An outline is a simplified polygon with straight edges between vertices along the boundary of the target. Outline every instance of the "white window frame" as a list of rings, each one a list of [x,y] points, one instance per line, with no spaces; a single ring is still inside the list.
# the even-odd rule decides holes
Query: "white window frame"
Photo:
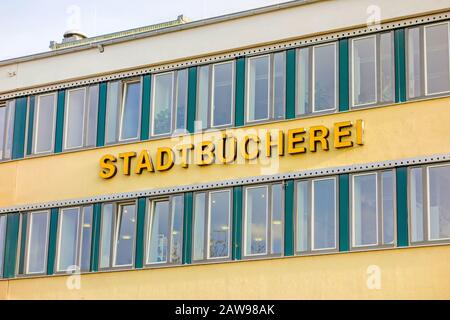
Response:
[[[58,230],[58,241],[56,259],[55,264],[56,262],[56,272],[65,272],[69,270],[61,270],[60,265],[61,248],[62,236],[62,225],[65,211],[70,210],[77,210],[77,222],[76,245],[76,254],[75,263],[79,268],[80,266],[79,262],[80,252],[80,240],[81,236],[80,223],[80,216],[82,213],[81,207],[68,207],[70,208],[65,208],[61,209],[59,213]]]
[[[25,254],[24,273],[26,275],[41,275],[46,274],[47,264],[48,263],[47,259],[48,255],[50,224],[50,210],[43,210],[41,211],[35,211],[27,213],[26,242]],[[47,216],[46,237],[44,253],[45,252],[43,271],[29,272],[30,259],[29,254],[31,242],[32,227],[33,223],[32,224],[34,214],[39,214],[44,212]]]
[[[176,75],[175,71],[168,72],[160,73],[152,75],[152,85],[151,96],[152,94],[151,101],[151,136],[154,137],[165,136],[169,135],[173,132],[174,128],[174,121],[176,118],[176,114],[174,114],[174,109],[176,112],[176,98],[177,92],[176,87],[176,83],[175,79]],[[156,134],[154,126],[155,116],[155,110],[156,86],[156,81],[158,77],[162,76],[171,74],[171,84],[172,88],[171,99],[171,103],[170,107],[171,111],[170,128],[169,132]]]
[[[122,88],[122,95],[120,109],[119,129],[118,142],[135,141],[139,139],[141,130],[142,106],[142,92],[143,88],[142,77],[134,79],[124,80],[121,82]],[[122,136],[124,116],[126,101],[127,96],[128,92],[128,86],[131,84],[135,84],[139,82],[140,90],[139,96],[138,115],[138,128],[136,136],[131,138],[123,139]]]
[[[231,244],[232,240],[231,235],[231,229],[232,227],[231,222],[231,218],[233,210],[232,204],[233,204],[232,198],[232,194],[231,189],[223,189],[225,190],[208,191],[208,206],[207,219],[206,252],[206,260],[225,260],[231,258],[231,251],[232,247]],[[227,256],[215,257],[210,257],[210,243],[211,239],[210,235],[211,225],[211,195],[215,193],[224,193],[224,192],[228,193],[229,201],[228,222],[228,226],[227,235],[228,243]]]
[[[57,105],[57,95],[56,91],[51,93],[43,94],[36,97],[35,102],[36,100],[36,105],[34,114],[34,118],[33,137],[32,154],[36,155],[41,154],[45,154],[52,153],[54,150],[56,130]],[[39,113],[41,98],[47,96],[53,96],[54,101],[53,109],[54,107],[53,122],[53,130],[52,137],[51,146],[50,150],[48,150],[37,152],[37,141],[38,139],[37,134],[39,130]]]
[[[338,70],[339,54],[337,44],[337,42],[332,42],[323,44],[320,45],[312,46],[311,50],[312,58],[311,74],[312,78],[311,91],[311,99],[312,113],[315,114],[320,113],[324,113],[337,110],[339,90],[338,91],[339,85]],[[334,77],[335,81],[334,96],[334,106],[335,107],[321,110],[316,110],[315,101],[315,80],[316,76],[315,67],[315,50],[321,47],[330,46],[331,44],[334,48]]]
[[[234,61],[227,61],[219,63],[213,64],[210,70],[210,79],[211,83],[210,88],[210,97],[208,114],[210,111],[210,121],[209,128],[222,128],[231,126],[234,124],[235,104],[235,65]],[[215,84],[215,68],[220,65],[224,65],[226,64],[231,64],[232,76],[231,75],[232,81],[231,89],[232,95],[231,95],[230,118],[230,122],[226,124],[220,125],[214,125],[214,112],[215,107],[214,103],[215,91],[214,92]]]
[[[65,102],[64,131],[64,150],[71,150],[83,148],[85,145],[85,136],[87,116],[88,95],[87,88],[89,87],[82,87],[84,88],[79,88],[67,90],[67,97]],[[67,145],[68,135],[68,128],[69,118],[68,120],[69,108],[71,107],[69,103],[70,101],[70,94],[75,91],[81,91],[79,90],[83,90],[84,97],[83,112],[83,122],[81,134],[82,134],[81,145],[72,147],[68,147]]]
[[[271,113],[273,113],[273,103],[271,103],[271,94],[273,86],[273,78],[271,70],[272,70],[272,58],[271,54],[266,54],[264,55],[260,55],[247,58],[246,77],[246,84],[245,89],[246,101],[245,106],[246,112],[246,116],[245,123],[249,124],[267,121],[271,119]],[[258,119],[250,120],[250,96],[249,92],[250,88],[250,64],[252,60],[262,59],[266,57],[268,58],[268,88],[267,113],[267,117],[262,119]],[[255,113],[256,111],[256,104],[255,106]]]
[[[4,136],[2,137],[4,138],[2,142],[1,141],[2,154],[0,158],[0,162],[2,161],[11,160],[13,156],[12,154],[13,152],[12,147],[13,149],[13,136],[10,137],[9,132],[10,131],[12,125],[12,132],[14,136],[14,121],[15,115],[16,101],[14,100],[8,100],[10,101],[0,102],[0,108],[5,108],[5,125],[3,129]],[[11,148],[10,152],[11,152],[10,156],[6,157],[5,155],[5,151],[7,144],[10,139],[11,139]],[[11,114],[12,111],[12,123],[9,123],[9,118]]]
[[[111,268],[126,268],[133,267],[135,262],[135,258],[136,236],[136,232],[137,222],[135,225],[133,245],[132,256],[132,262],[129,264],[117,265],[117,246],[119,238],[120,230],[120,222],[122,218],[123,212],[123,207],[133,205],[135,206],[135,215],[137,220],[137,203],[134,201],[130,202],[117,203],[114,207],[115,209],[113,232],[114,232],[112,245],[113,245],[112,251]]]

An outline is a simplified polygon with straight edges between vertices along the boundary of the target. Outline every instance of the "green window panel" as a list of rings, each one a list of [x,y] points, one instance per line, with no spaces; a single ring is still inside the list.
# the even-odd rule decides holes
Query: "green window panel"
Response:
[[[238,186],[233,188],[233,227],[232,250],[232,260],[241,260],[242,254],[242,212],[243,208],[242,205],[243,201],[242,196],[242,187]]]
[[[236,60],[236,68],[235,91],[235,127],[244,126],[245,104],[245,77],[246,79],[245,72],[246,65],[245,57],[241,57]]]
[[[285,242],[284,249],[284,256],[290,256],[294,255],[294,180],[287,180],[285,183],[285,210],[284,233],[284,238]]]
[[[146,198],[138,198],[137,219],[136,242],[136,249],[135,268],[143,268],[144,253],[145,231],[146,202],[147,203]]]
[[[343,174],[339,176],[339,189],[338,187],[339,193],[339,251],[344,252],[349,250],[349,215],[349,174]]]
[[[192,260],[192,228],[193,206],[193,192],[189,192],[184,194],[184,208],[183,231],[183,251],[182,264],[191,264]]]
[[[18,243],[20,214],[16,213],[8,214],[7,221],[6,238],[4,259],[3,278],[15,278],[15,273],[16,263]]]
[[[396,169],[396,183],[397,217],[397,245],[400,247],[405,247],[409,245],[408,226],[408,187],[408,171],[407,167],[401,167]]]
[[[151,75],[145,75],[143,78],[142,101],[142,106],[141,129],[141,140],[148,140],[149,136],[149,126],[150,112],[151,90]]]
[[[64,123],[65,101],[65,90],[59,90],[57,96],[57,111],[56,120],[55,141],[55,153],[58,153],[62,152],[63,139],[64,129]]]
[[[51,275],[54,274],[56,251],[57,235],[58,221],[59,213],[58,215],[59,209],[57,208],[53,208],[52,210],[51,208],[50,221],[49,235],[48,250],[47,271],[47,275]]]
[[[35,96],[31,96],[29,100],[28,120],[27,139],[27,148],[26,153],[27,155],[31,155],[32,153],[33,133],[34,122],[35,104]]]
[[[99,86],[99,102],[98,113],[97,136],[97,147],[101,147],[105,145],[105,136],[106,114],[107,92],[107,82],[102,82]]]
[[[294,119],[296,114],[295,110],[295,106],[296,102],[295,103],[296,91],[296,49],[291,49],[286,51],[286,119]]]
[[[195,132],[196,109],[197,91],[197,67],[190,67],[188,73],[188,93],[187,116],[187,131],[191,133]]]
[[[406,64],[405,59],[406,61],[405,40],[405,29],[397,29],[394,34],[395,44],[395,101],[398,103],[406,101]]]
[[[13,144],[12,159],[19,159],[24,157],[25,145],[26,122],[27,114],[27,97],[16,98],[14,125]]]
[[[91,271],[94,272],[98,271],[99,259],[100,234],[101,226],[101,210],[102,206],[100,203],[96,203],[95,205],[94,203],[93,214],[92,239],[91,244]]]
[[[345,111],[349,110],[349,48],[348,39],[340,39],[339,42],[339,111]]]

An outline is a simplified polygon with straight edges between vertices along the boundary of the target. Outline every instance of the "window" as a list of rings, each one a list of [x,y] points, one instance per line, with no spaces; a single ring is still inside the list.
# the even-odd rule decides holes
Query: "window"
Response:
[[[5,215],[0,215],[0,278],[4,277],[3,276],[3,271],[4,259],[6,247],[6,232],[7,220],[7,216]]]
[[[170,134],[175,130],[175,132],[184,132],[186,129],[187,105],[188,77],[188,70],[186,69],[160,74],[153,75],[152,106],[152,117],[151,121],[152,125],[152,135],[154,136]]]
[[[31,212],[27,214],[27,219],[28,223],[27,227],[25,261],[25,274],[45,274],[47,265],[47,257],[49,233],[49,229],[50,211],[39,211],[37,212]]]
[[[433,241],[446,241],[450,240],[450,199],[448,195],[448,190],[450,190],[450,164],[438,165],[425,167],[411,168],[409,172],[409,182],[410,186],[409,190],[410,206],[410,227],[411,233],[410,238],[412,243],[417,243]]]
[[[159,264],[181,264],[182,255],[183,223],[183,206],[184,197],[180,194],[167,198],[151,200],[149,216],[147,218],[146,265]]]
[[[93,85],[93,86],[68,90],[66,94],[65,116],[64,149],[67,150],[86,147],[91,147],[96,145],[97,131],[97,121],[98,107],[99,89],[98,85]]]
[[[377,104],[394,102],[395,94],[395,78],[393,32],[388,32],[364,37],[356,38],[351,40],[351,77],[352,107],[358,107],[369,106]]]
[[[140,131],[141,101],[141,79],[126,80],[128,81],[121,80],[108,83],[106,119],[106,143],[109,144],[125,141],[138,140]]]
[[[230,246],[231,238],[231,213],[232,207],[231,190],[220,190],[214,191],[196,193],[194,197],[194,215],[193,256],[193,260],[196,261],[211,259],[228,259],[230,256],[231,244]]]
[[[283,184],[273,184],[271,185],[249,187],[245,188],[245,202],[244,225],[244,256],[248,257],[270,255],[282,255],[283,251],[283,238],[284,197]]]
[[[297,50],[297,109],[296,111],[297,115],[301,115],[324,112],[332,112],[337,109],[338,93],[338,56],[336,43],[329,43],[323,45],[301,48]]]
[[[198,74],[197,109],[197,121],[201,122],[199,129],[203,129],[229,126],[233,124],[234,110],[234,61],[198,67]]]
[[[295,242],[296,252],[299,254],[305,254],[317,251],[326,252],[337,250],[338,237],[337,216],[337,194],[336,177],[324,178],[297,181],[295,188],[295,205],[296,209],[295,218],[296,237]]]
[[[395,213],[396,209],[395,198],[395,180],[394,171],[389,171],[375,172],[360,174],[356,174],[352,176],[352,202],[351,211],[352,247],[357,248],[373,246],[390,246],[394,245],[395,239]]]
[[[57,263],[56,268],[57,272],[64,272],[77,270],[84,271],[90,271],[90,263],[91,243],[92,231],[93,207],[90,206],[83,207],[65,208],[60,210],[58,234],[58,238]]]
[[[0,104],[0,161],[5,160],[9,160],[12,156],[12,148],[13,138],[14,124],[15,100],[6,102],[5,104]]]
[[[103,205],[102,210],[100,257],[100,268],[117,268],[132,267],[134,263],[134,253],[136,229],[136,205],[134,201],[130,203],[108,203]]]
[[[247,79],[247,106],[246,121],[247,123],[265,120],[276,119],[284,119],[285,115],[285,87],[286,77],[285,73],[286,65],[285,51],[272,54],[248,58]]]
[[[56,115],[56,101],[57,97],[56,93],[41,95],[37,97],[37,104],[34,116],[33,150],[34,154],[48,153],[54,150],[55,129]]]

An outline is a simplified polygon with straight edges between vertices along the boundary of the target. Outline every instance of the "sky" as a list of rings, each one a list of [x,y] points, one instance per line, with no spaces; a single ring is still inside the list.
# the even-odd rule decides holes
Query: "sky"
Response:
[[[183,14],[192,20],[197,20],[279,3],[287,2],[288,0],[161,0],[60,0],[16,0],[12,1],[0,0],[0,11],[2,15],[0,22],[0,61],[36,53],[48,51],[51,40],[61,42],[64,31],[78,29],[90,37],[176,19],[179,15]]]

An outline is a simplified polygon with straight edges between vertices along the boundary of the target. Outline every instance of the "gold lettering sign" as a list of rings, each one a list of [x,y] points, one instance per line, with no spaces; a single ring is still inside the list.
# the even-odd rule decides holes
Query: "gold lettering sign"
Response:
[[[139,154],[132,151],[118,154],[117,156],[109,154],[103,156],[100,160],[100,170],[99,174],[102,179],[112,179],[119,171],[124,175],[129,176],[133,174],[141,175],[145,172],[151,173],[169,171],[176,165],[187,169],[192,164],[199,166],[207,166],[215,164],[230,165],[237,162],[237,154],[241,155],[244,161],[253,161],[261,157],[282,157],[286,154],[293,156],[299,156],[308,152],[315,153],[319,151],[328,151],[332,148],[337,149],[350,148],[363,145],[364,120],[358,120],[354,122],[348,121],[334,123],[333,127],[329,128],[322,125],[313,126],[309,128],[296,128],[285,131],[281,130],[268,131],[260,136],[252,132],[238,137],[230,134],[222,133],[218,141],[201,141],[197,143],[188,143],[171,148],[167,147],[159,147],[153,159],[148,150],[142,150]]]

